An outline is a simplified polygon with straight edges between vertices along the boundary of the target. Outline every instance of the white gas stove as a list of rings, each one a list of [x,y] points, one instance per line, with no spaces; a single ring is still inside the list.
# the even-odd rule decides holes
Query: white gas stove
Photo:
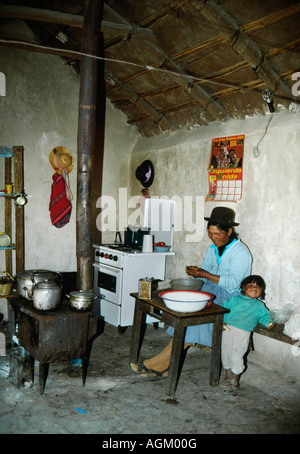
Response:
[[[109,245],[94,245],[95,250],[94,261],[94,291],[97,297],[94,303],[95,314],[103,316],[105,321],[114,326],[121,327],[131,326],[133,323],[135,300],[129,293],[138,293],[139,283],[139,279],[147,277],[163,280],[165,279],[165,272],[166,256],[175,254],[173,252],[161,253],[154,252],[148,253],[142,252],[141,249],[133,249],[123,244],[111,244]],[[153,317],[152,322],[158,322]],[[146,319],[150,323],[151,319]]]

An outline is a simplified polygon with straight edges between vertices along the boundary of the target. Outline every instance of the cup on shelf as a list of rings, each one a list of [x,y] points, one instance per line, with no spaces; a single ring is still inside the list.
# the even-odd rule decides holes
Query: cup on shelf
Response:
[[[144,235],[143,238],[142,252],[153,252],[153,235],[147,234],[148,235]]]
[[[5,185],[6,193],[8,194],[12,194],[13,192],[13,185],[11,184],[7,184]]]

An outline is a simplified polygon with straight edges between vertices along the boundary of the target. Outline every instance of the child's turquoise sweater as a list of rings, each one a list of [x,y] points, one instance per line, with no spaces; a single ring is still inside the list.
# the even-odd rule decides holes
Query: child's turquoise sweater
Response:
[[[249,298],[243,295],[237,295],[223,302],[222,306],[226,308],[230,309],[230,313],[224,314],[223,320],[225,323],[250,332],[255,328],[258,323],[262,324],[267,327],[270,322],[272,322],[269,311],[262,302],[257,299]]]

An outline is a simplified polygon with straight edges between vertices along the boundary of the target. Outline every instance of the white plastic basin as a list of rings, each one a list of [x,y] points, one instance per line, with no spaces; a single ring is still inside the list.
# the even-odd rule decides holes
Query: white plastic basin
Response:
[[[208,302],[214,298],[214,295],[205,292],[188,290],[184,291],[180,290],[167,290],[159,293],[159,295],[163,300],[165,304],[168,308],[177,312],[182,312],[187,313],[196,312],[204,309]]]

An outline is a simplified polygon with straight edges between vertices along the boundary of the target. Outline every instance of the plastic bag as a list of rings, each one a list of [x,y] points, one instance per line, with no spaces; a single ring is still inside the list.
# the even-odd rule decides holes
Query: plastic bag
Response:
[[[281,324],[285,324],[290,318],[294,312],[297,307],[297,306],[291,303],[286,304],[286,305],[279,309],[270,310],[270,314],[272,319],[275,323]]]
[[[293,339],[300,339],[300,307],[297,307],[293,313],[290,318],[285,324],[284,328],[283,333],[289,336]]]

